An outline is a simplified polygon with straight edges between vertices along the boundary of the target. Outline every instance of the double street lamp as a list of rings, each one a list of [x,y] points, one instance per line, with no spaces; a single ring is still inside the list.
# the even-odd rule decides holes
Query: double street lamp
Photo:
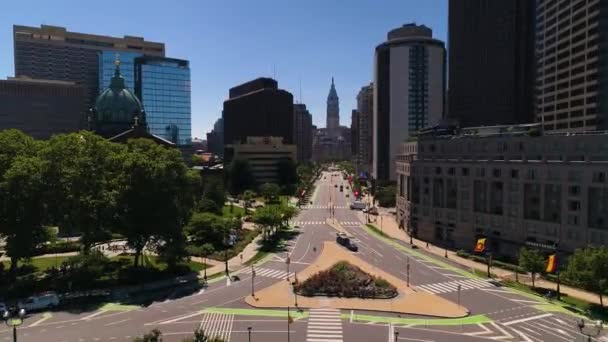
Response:
[[[7,310],[2,313],[2,318],[7,326],[12,327],[13,333],[13,342],[17,342],[17,332],[16,327],[22,324],[25,317],[26,313],[24,309],[19,309],[16,307],[14,307],[8,310]]]

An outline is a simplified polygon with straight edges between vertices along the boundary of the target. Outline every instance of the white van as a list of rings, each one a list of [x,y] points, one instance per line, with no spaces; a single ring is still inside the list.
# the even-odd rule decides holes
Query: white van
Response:
[[[32,311],[48,309],[57,307],[59,304],[59,297],[53,292],[49,292],[37,296],[33,296],[28,298],[24,301],[18,303],[19,309],[25,309],[27,312]]]
[[[359,201],[355,201],[350,205],[350,209],[355,210],[362,210],[366,208],[366,204],[363,202]]]

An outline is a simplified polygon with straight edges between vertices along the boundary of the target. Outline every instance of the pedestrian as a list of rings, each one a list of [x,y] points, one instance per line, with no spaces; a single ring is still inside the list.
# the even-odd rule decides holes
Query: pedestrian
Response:
[[[427,250],[429,248],[429,244],[427,240],[426,245]]]

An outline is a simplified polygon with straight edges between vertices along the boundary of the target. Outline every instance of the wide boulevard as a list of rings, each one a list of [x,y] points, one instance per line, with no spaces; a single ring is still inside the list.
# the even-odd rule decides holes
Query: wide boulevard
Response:
[[[404,280],[407,276],[406,262],[410,262],[410,283],[413,290],[430,292],[468,308],[470,315],[461,319],[400,315],[387,312],[340,310],[329,307],[292,309],[293,323],[288,324],[285,308],[261,309],[252,307],[243,300],[252,292],[251,268],[244,268],[234,273],[239,279],[234,282],[221,277],[210,283],[208,287],[188,296],[154,303],[145,307],[132,306],[113,303],[86,312],[60,311],[35,313],[28,317],[18,329],[19,342],[41,341],[50,342],[129,341],[155,328],[162,330],[164,341],[180,341],[201,326],[209,335],[217,335],[228,341],[285,342],[396,341],[417,341],[421,342],[442,341],[551,341],[560,342],[583,341],[587,338],[581,335],[576,324],[577,318],[569,314],[563,309],[541,298],[496,285],[461,268],[447,259],[426,253],[423,246],[414,250],[407,243],[383,238],[367,228],[355,211],[348,209],[353,196],[345,197],[351,191],[339,172],[324,172],[319,179],[310,203],[304,206],[293,223],[299,233],[293,240],[286,243],[285,250],[269,257],[256,264],[252,290],[260,290],[277,282],[286,281],[289,254],[289,272],[297,272],[307,267],[317,258],[325,241],[335,241],[336,230],[326,223],[333,213],[334,221],[349,232],[360,249],[354,254],[376,267]],[[11,341],[13,332],[4,328],[0,333],[0,341]]]

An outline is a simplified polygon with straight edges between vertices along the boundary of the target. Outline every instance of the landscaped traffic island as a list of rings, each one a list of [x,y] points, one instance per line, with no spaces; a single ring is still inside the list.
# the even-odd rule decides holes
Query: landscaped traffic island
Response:
[[[340,261],[328,269],[318,272],[303,282],[298,284],[294,285],[294,289],[297,294],[309,297],[318,296],[372,299],[388,299],[396,297],[398,294],[397,289],[387,281],[381,278],[375,277],[365,272],[358,267],[346,261]]]

